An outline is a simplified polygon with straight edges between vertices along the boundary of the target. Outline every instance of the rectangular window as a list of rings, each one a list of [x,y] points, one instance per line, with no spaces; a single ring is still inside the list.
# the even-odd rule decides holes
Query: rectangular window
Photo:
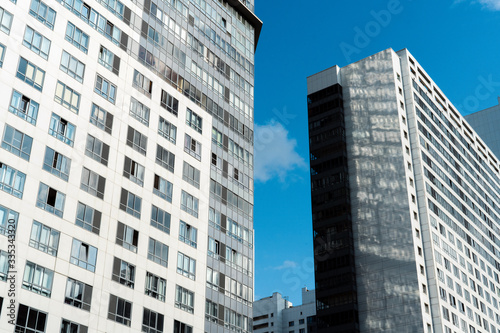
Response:
[[[145,290],[145,294],[157,299],[163,302],[165,302],[166,289],[166,280],[153,274],[147,271],[146,275]]]
[[[174,171],[175,159],[175,155],[159,145],[157,145],[157,149],[156,160],[157,163],[165,168],[169,171],[173,173]]]
[[[68,41],[78,48],[86,54],[87,54],[88,50],[89,40],[91,38],[80,29],[70,22],[68,21],[65,38]]]
[[[131,325],[132,303],[126,300],[111,294],[110,297],[108,312],[108,319],[115,321],[122,324],[130,327]]]
[[[22,286],[23,288],[34,292],[47,297],[51,297],[51,292],[53,280],[54,272],[44,267],[38,265],[27,260],[24,272]]]
[[[147,78],[142,74],[136,70],[134,70],[133,83],[133,87],[134,87],[148,97],[151,98],[152,89],[152,85],[153,85],[152,81]]]
[[[174,320],[174,328],[173,333],[193,333],[193,327],[181,322]]]
[[[64,209],[65,199],[65,194],[62,193],[50,187],[43,183],[40,183],[38,193],[36,206],[49,212],[57,216],[62,218]]]
[[[177,269],[177,273],[181,274],[193,280],[195,280],[196,268],[196,260],[195,260],[184,254],[180,252],[178,252]]]
[[[84,243],[77,239],[73,239],[70,261],[73,264],[83,268],[92,272],[95,272],[95,269],[97,257],[97,248],[94,247],[88,244]]]
[[[153,311],[146,308],[145,307],[143,313],[142,332],[157,333],[161,333],[163,332],[164,322],[164,315]]]
[[[6,51],[6,46],[0,43],[0,69],[3,65],[4,59]]]
[[[214,126],[212,129],[212,142],[217,144],[217,146],[222,148],[223,146],[223,136],[222,132],[218,131]]]
[[[6,124],[5,127],[1,147],[25,160],[29,161],[33,139],[29,136]]]
[[[194,312],[194,294],[193,292],[178,285],[176,285],[175,307],[179,308],[187,312],[192,313]]]
[[[7,34],[8,36],[10,33],[11,26],[12,24],[13,16],[12,14],[1,7],[0,8],[0,30]]]
[[[72,111],[78,114],[79,110],[81,96],[76,91],[60,81],[58,81],[56,87],[54,99],[55,101]]]
[[[103,200],[105,188],[105,178],[90,170],[84,167],[83,168],[81,178],[81,183],[80,188],[88,193],[97,197]]]
[[[14,225],[17,226],[17,222],[19,214],[19,213],[1,205],[0,206],[0,234],[3,235],[7,235],[8,226],[10,222],[14,222]]]
[[[208,255],[211,257],[213,257],[218,260],[221,253],[220,248],[220,242],[210,237],[209,236],[208,243]]]
[[[63,50],[62,55],[60,67],[61,70],[77,80],[78,82],[82,83],[83,81],[85,69],[85,64],[80,61],[76,58],[67,52]]]
[[[93,103],[92,106],[90,118],[90,123],[94,124],[97,127],[105,131],[106,133],[111,134],[112,131],[113,121],[114,116],[102,108]]]
[[[135,99],[135,98],[131,97],[130,111],[130,115],[140,122],[149,127],[150,108],[146,106],[142,103]]]
[[[173,184],[158,175],[155,174],[154,182],[154,186],[153,193],[166,200],[169,202],[172,202]]]
[[[110,102],[114,104],[116,99],[116,90],[117,90],[116,86],[108,81],[98,74],[97,73],[95,87],[94,91]]]
[[[112,280],[124,285],[133,289],[135,282],[135,266],[127,262],[116,257],[114,257],[112,277]]]
[[[143,166],[132,160],[129,157],[125,156],[124,167],[123,176],[129,179],[135,183],[141,186],[143,186],[144,178],[144,174],[145,170],[144,166]]]
[[[200,171],[189,164],[185,162],[183,164],[183,180],[191,184],[197,188],[200,188]]]
[[[180,222],[179,231],[179,240],[195,248],[197,247],[197,229],[181,220]]]
[[[147,137],[138,131],[133,128],[129,126],[128,125],[127,138],[127,145],[131,147],[135,150],[139,152],[144,155],[146,155],[147,147]]]
[[[163,90],[162,89],[161,98],[161,106],[165,108],[168,111],[176,116],[178,115],[178,100],[165,91]]]
[[[120,58],[115,55],[110,51],[103,46],[101,45],[98,57],[98,62],[106,68],[111,71],[118,76],[119,72],[120,62]]]
[[[73,147],[76,129],[76,126],[70,123],[66,120],[62,118],[58,115],[52,112],[52,115],[49,127],[49,134],[53,136],[72,147]]]
[[[19,63],[16,76],[17,77],[29,85],[42,92],[44,80],[45,75],[45,71],[44,71],[35,65],[24,58],[20,57]]]
[[[117,244],[135,253],[137,252],[138,240],[138,236],[139,232],[131,227],[120,222],[119,221],[117,225],[117,229],[116,244]]]
[[[46,148],[44,160],[43,169],[66,181],[68,181],[71,164],[71,160],[65,156],[55,151],[51,148],[47,146]]]
[[[160,116],[159,120],[159,124],[158,133],[165,138],[171,142],[175,144],[176,143],[176,139],[177,127]]]
[[[92,295],[93,288],[92,286],[76,280],[71,278],[68,278],[66,286],[65,297],[64,303],[82,309],[86,311],[90,311]]]
[[[1,162],[0,163],[0,190],[10,194],[18,198],[22,199],[26,177],[27,176],[23,173]]]
[[[61,333],[87,333],[88,331],[88,327],[74,322],[72,322],[63,318],[62,320],[61,327]]]
[[[120,201],[120,209],[125,211],[130,214],[140,219],[141,211],[141,207],[142,199],[134,194],[122,188],[121,196]]]
[[[8,276],[9,268],[9,256],[8,252],[0,250],[0,281],[6,281]]]
[[[53,256],[57,256],[58,247],[60,235],[60,232],[43,224],[39,222],[34,220],[32,226],[30,238],[29,245],[30,246],[48,254]]]
[[[148,253],[148,259],[157,263],[165,267],[168,267],[168,246],[152,238],[149,238]]]
[[[46,313],[19,303],[19,307],[16,321],[15,332],[30,333],[41,333],[45,332],[46,323],[48,314]]]
[[[170,228],[171,214],[159,208],[154,205],[152,205],[151,221],[151,225],[160,230],[168,234],[170,233]]]
[[[106,144],[89,134],[88,134],[86,142],[85,154],[95,160],[106,166],[107,166],[109,154],[110,147]]]
[[[194,139],[189,135],[185,133],[185,137],[184,150],[186,152],[198,160],[201,160],[201,143]]]
[[[77,205],[76,220],[75,224],[87,230],[99,235],[101,220],[102,213],[98,211],[91,207],[80,202],[79,201]]]
[[[56,12],[44,2],[39,0],[32,0],[31,3],[29,13],[52,30],[53,30],[56,17]]]
[[[187,107],[186,116],[186,124],[194,129],[201,134],[202,132],[202,118],[199,116],[194,112],[188,108]]]
[[[197,218],[198,216],[198,199],[193,196],[190,194],[182,190],[181,195],[181,209],[187,212]]]
[[[34,52],[39,55],[44,59],[47,60],[50,51],[51,41],[35,30],[28,26],[26,28],[23,41],[23,45],[30,49]]]

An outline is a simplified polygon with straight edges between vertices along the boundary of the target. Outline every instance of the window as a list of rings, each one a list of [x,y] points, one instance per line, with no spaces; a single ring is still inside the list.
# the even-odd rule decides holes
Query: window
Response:
[[[117,244],[135,253],[137,252],[138,240],[138,236],[139,232],[131,227],[118,221],[117,228],[116,244]]]
[[[72,147],[74,143],[74,139],[76,130],[76,126],[70,123],[53,112],[52,115],[49,127],[49,134],[55,137],[61,141],[71,146]]]
[[[173,333],[192,333],[193,331],[193,330],[192,326],[190,326],[184,323],[174,320],[174,328]]]
[[[43,169],[66,181],[68,181],[71,164],[71,160],[65,156],[55,151],[51,148],[47,146],[46,148],[44,160]]]
[[[153,333],[159,333],[163,332],[164,320],[164,315],[145,308],[144,309],[143,313],[142,332]]]
[[[77,207],[76,220],[75,224],[81,227],[98,235],[100,230],[101,216],[102,216],[101,212],[96,210],[91,207],[80,202],[78,202]]]
[[[208,243],[208,255],[211,257],[213,257],[218,260],[221,253],[221,251],[220,242],[210,237],[209,236]]]
[[[97,248],[82,242],[76,239],[73,239],[70,261],[71,263],[90,271],[95,273],[95,269],[97,257]]]
[[[81,183],[80,188],[90,194],[102,199],[104,198],[105,184],[105,178],[90,170],[84,167],[83,168],[81,178]]]
[[[181,209],[196,217],[198,217],[198,199],[194,197],[188,193],[182,190],[181,195]]]
[[[109,152],[110,147],[98,139],[89,134],[88,134],[86,142],[86,147],[85,154],[95,160],[106,166],[108,162]]]
[[[25,267],[22,286],[23,288],[34,292],[47,297],[51,297],[51,292],[54,273],[53,271],[43,267],[31,262],[27,261]]]
[[[170,228],[171,214],[153,205],[152,204],[151,221],[151,225],[160,230],[168,234],[170,233]]]
[[[110,51],[101,45],[98,57],[98,62],[106,68],[111,71],[118,76],[119,72],[120,62],[120,58],[116,56]]]
[[[128,126],[127,139],[127,145],[131,147],[135,150],[139,152],[144,155],[146,155],[147,147],[147,137],[134,129],[132,127]]]
[[[175,159],[175,155],[159,145],[157,145],[157,149],[156,160],[157,163],[165,168],[169,171],[173,173],[174,171]]]
[[[163,90],[162,89],[161,98],[161,106],[165,108],[168,111],[176,116],[178,115],[178,100],[165,91]]]
[[[65,107],[74,112],[78,114],[79,110],[80,102],[80,94],[75,91],[62,82],[58,81],[56,87],[55,95],[54,100]]]
[[[6,46],[0,43],[0,69],[3,65],[3,63],[6,51]]]
[[[155,174],[154,182],[154,186],[153,193],[166,200],[169,202],[172,202],[173,184],[170,182],[159,176]]]
[[[143,166],[132,160],[129,157],[125,156],[124,167],[123,176],[124,176],[140,186],[143,186],[144,178],[144,174],[145,170],[144,166]]]
[[[152,85],[153,85],[152,81],[147,78],[142,74],[136,70],[134,70],[133,83],[133,87],[134,87],[145,95],[150,98],[151,97],[152,89]]]
[[[290,321],[288,326],[290,327],[294,326],[294,321]]]
[[[3,235],[7,235],[8,224],[14,221],[14,225],[17,226],[17,222],[19,214],[19,213],[1,205],[0,206],[0,234]]]
[[[89,40],[91,38],[80,29],[70,22],[68,21],[65,38],[68,41],[78,48],[86,54],[87,54],[88,50]]]
[[[11,24],[12,26],[13,15],[1,7],[0,8],[0,30],[2,31],[8,35],[10,34]]]
[[[183,180],[191,184],[197,188],[201,187],[200,186],[200,171],[189,164],[185,162],[183,164]]]
[[[45,328],[48,314],[38,310],[34,308],[31,308],[23,304],[19,304],[19,307],[16,321],[15,332],[30,333],[41,333],[45,332]]]
[[[40,183],[38,193],[36,206],[49,212],[57,216],[62,218],[64,209],[65,199],[65,194],[62,193],[50,187],[43,183]]]
[[[30,238],[29,245],[30,246],[48,254],[53,256],[57,256],[58,246],[60,236],[60,232],[43,224],[39,222],[34,220],[32,226]]]
[[[184,254],[180,252],[178,252],[177,269],[177,273],[181,274],[193,280],[195,280],[196,268],[196,260],[195,260]]]
[[[56,12],[44,2],[39,0],[32,0],[31,2],[30,9],[29,13],[34,17],[51,29],[53,30],[54,25],[56,17]]]
[[[39,54],[43,59],[47,60],[50,51],[51,41],[35,30],[28,26],[26,28],[23,41],[23,45],[30,49],[37,54]]]
[[[176,285],[175,307],[179,308],[187,312],[192,313],[194,312],[194,294],[193,292],[178,285]]]
[[[110,297],[108,312],[108,319],[112,320],[127,326],[131,327],[131,321],[132,303],[121,298],[111,294]]]
[[[8,252],[0,250],[0,281],[6,281],[8,276],[9,268],[9,256]]]
[[[92,106],[90,118],[90,123],[94,124],[97,127],[105,131],[106,133],[111,134],[112,130],[113,120],[113,115],[108,112],[95,104],[92,104]]]
[[[29,161],[33,139],[29,136],[19,131],[7,124],[5,126],[3,138],[1,145],[4,149],[28,161]]]
[[[146,106],[137,100],[135,98],[131,97],[130,111],[130,115],[142,123],[147,126],[149,126],[150,108]]]
[[[24,58],[20,57],[19,63],[16,76],[17,77],[29,85],[42,92],[45,73],[44,71],[35,65]]]
[[[109,101],[114,104],[116,99],[116,86],[108,81],[98,74],[97,73],[95,87],[94,91]]]
[[[88,327],[65,319],[62,319],[61,328],[61,333],[87,333],[88,331]]]
[[[157,299],[163,302],[165,301],[166,289],[166,280],[153,274],[147,271],[146,275],[145,290],[145,294]]]
[[[202,118],[188,108],[187,107],[186,116],[186,124],[193,128],[194,129],[201,134],[202,132]]]
[[[133,289],[135,281],[135,266],[127,262],[116,257],[114,257],[112,277],[112,280],[124,285]]]
[[[159,124],[158,133],[165,138],[171,142],[175,144],[176,142],[176,136],[177,130],[176,126],[166,120],[162,117],[160,116],[159,120]]]
[[[13,90],[11,101],[9,108],[9,111],[30,123],[31,124],[36,125],[37,116],[39,108],[39,104],[22,94],[15,90]]]
[[[195,248],[197,247],[197,229],[194,227],[188,224],[183,221],[180,221],[179,234],[179,240]]]
[[[185,134],[185,138],[184,151],[188,153],[192,156],[198,160],[201,160],[201,143],[200,143],[187,134]]]
[[[60,67],[61,70],[77,80],[78,82],[83,83],[83,79],[85,70],[85,65],[76,58],[67,52],[63,50],[62,55]]]
[[[120,209],[125,211],[130,214],[140,219],[141,211],[141,207],[142,199],[134,194],[122,188],[121,196],[120,201]]]
[[[153,261],[163,266],[168,267],[168,246],[154,239],[150,238],[149,237],[148,255],[148,259]]]
[[[7,193],[8,193],[16,197],[21,199],[23,195],[24,187],[26,176],[25,174],[5,164],[0,162],[0,189]]]

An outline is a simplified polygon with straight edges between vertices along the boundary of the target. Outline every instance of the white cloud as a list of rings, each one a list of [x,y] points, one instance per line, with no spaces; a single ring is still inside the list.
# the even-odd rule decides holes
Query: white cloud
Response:
[[[281,270],[289,268],[296,268],[298,265],[298,263],[289,260],[285,260],[282,265],[272,268],[276,270]]]
[[[280,122],[272,121],[265,125],[261,125],[255,124],[254,130],[255,140],[254,148],[255,158],[255,163],[254,176],[256,180],[263,182],[277,176],[283,182],[289,172],[297,168],[308,168],[304,160],[295,150],[297,145],[297,141],[288,137],[288,132]]]
[[[500,11],[500,0],[472,0],[471,3],[479,3],[483,5],[483,7],[487,8],[487,9],[496,11]],[[468,0],[455,0],[455,4],[460,3],[467,1]]]

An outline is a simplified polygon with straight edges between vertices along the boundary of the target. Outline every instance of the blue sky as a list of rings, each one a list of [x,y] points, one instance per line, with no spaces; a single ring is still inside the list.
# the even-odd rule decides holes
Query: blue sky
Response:
[[[255,239],[255,298],[260,299],[278,291],[295,304],[301,304],[301,288],[305,286],[314,290],[314,274],[310,201],[306,92],[306,77],[334,65],[344,66],[390,47],[396,50],[407,48],[459,110],[466,114],[495,105],[500,92],[500,0],[440,0],[336,1],[256,0],[256,13],[264,23],[256,55],[255,106],[255,198],[254,217]]]

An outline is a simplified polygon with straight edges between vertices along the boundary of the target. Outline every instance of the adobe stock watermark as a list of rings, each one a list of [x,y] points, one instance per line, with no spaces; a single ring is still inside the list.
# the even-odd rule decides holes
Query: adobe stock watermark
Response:
[[[270,128],[262,128],[262,129],[259,133],[255,133],[254,142],[254,150],[260,151],[264,150],[265,146],[272,143],[275,139],[275,135],[274,131]],[[286,105],[282,111],[275,108],[271,111],[275,116],[271,118],[270,122],[274,121],[280,123],[285,126],[290,124],[291,120],[294,120],[297,116],[296,114],[292,114],[287,112]]]
[[[478,79],[479,83],[474,90],[473,94],[469,95],[463,99],[461,104],[455,106],[459,109],[463,114],[471,113],[479,110],[480,102],[488,99],[495,94],[500,95],[500,81],[494,81],[492,73],[485,78],[484,76],[478,76],[477,81]]]
[[[16,260],[16,219],[8,219],[7,231],[8,243],[7,249],[8,257],[7,286],[8,290],[7,291],[8,300],[7,309],[7,317],[9,318],[8,323],[14,325],[15,325],[16,315],[16,285],[17,281]]]

